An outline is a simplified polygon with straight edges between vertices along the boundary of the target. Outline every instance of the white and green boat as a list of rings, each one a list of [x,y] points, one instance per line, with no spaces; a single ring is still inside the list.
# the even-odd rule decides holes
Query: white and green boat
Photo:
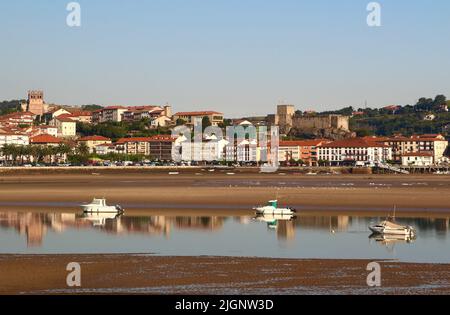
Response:
[[[262,206],[253,208],[253,210],[255,210],[257,214],[268,215],[292,215],[296,213],[296,210],[288,207],[286,208],[279,208],[278,205],[278,200],[270,200],[266,206]]]

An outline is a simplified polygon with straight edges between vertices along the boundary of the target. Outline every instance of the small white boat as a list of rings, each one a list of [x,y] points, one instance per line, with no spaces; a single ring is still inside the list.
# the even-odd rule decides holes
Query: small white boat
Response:
[[[405,226],[399,225],[391,221],[385,220],[375,225],[369,226],[369,228],[372,232],[376,234],[389,235],[396,235],[413,236],[417,233],[416,232],[414,228],[410,226]]]
[[[124,209],[119,205],[112,206],[108,206],[106,203],[106,199],[100,199],[94,198],[92,202],[88,204],[85,204],[81,205],[83,212],[88,213],[123,213]]]
[[[296,210],[295,210],[291,208],[278,208],[278,201],[276,200],[272,200],[268,202],[268,205],[260,207],[256,207],[252,209],[255,210],[257,214],[268,215],[292,215],[296,213]]]

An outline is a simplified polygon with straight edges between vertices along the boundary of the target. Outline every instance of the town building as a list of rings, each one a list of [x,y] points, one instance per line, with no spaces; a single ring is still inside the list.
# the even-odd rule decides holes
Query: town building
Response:
[[[25,133],[31,137],[38,136],[36,135],[47,134],[56,137],[58,136],[58,131],[57,127],[48,125],[40,125],[36,126],[32,126],[24,129],[24,133]]]
[[[195,123],[195,119],[203,119],[204,117],[208,117],[210,122],[212,126],[218,126],[218,125],[223,123],[224,119],[224,114],[219,112],[213,111],[195,111],[193,112],[179,112],[173,115],[173,119],[175,123],[178,119],[179,119],[183,120],[187,126],[188,125],[193,126]]]
[[[150,121],[150,126],[155,129],[159,127],[166,127],[172,125],[172,119],[167,116],[158,116],[160,117],[151,118]]]
[[[71,119],[82,123],[91,124],[92,122],[92,116],[93,116],[92,112],[88,111],[72,111],[70,115],[70,118],[73,118]]]
[[[101,155],[105,155],[109,154],[118,153],[116,149],[116,145],[111,143],[104,143],[96,146],[95,149],[96,154]]]
[[[92,113],[92,123],[117,122],[125,121],[130,122],[140,121],[143,119],[149,119],[149,120],[163,116],[172,117],[172,111],[170,105],[165,105],[164,107],[149,105],[147,106],[132,106],[128,107],[122,106],[112,106],[106,107],[102,109],[97,110]]]
[[[60,115],[52,120],[50,124],[58,129],[58,137],[68,138],[77,136],[76,135],[76,121],[74,121],[71,117],[70,119],[70,115]]]
[[[92,153],[96,152],[96,149],[98,145],[105,144],[111,144],[111,139],[106,137],[94,135],[95,136],[88,136],[80,138],[77,142],[80,143],[85,143],[86,145],[89,149],[90,153]]]
[[[289,141],[280,141],[279,146],[278,153],[279,163],[288,163],[292,160],[298,161],[302,161],[304,165],[311,166],[317,166],[318,162],[318,156],[317,147],[322,144],[330,142],[331,141],[319,139],[317,140],[311,140]]]
[[[35,116],[36,115],[30,112],[14,112],[16,113],[11,113],[6,115],[0,116],[0,127],[7,127],[12,128],[10,127],[28,126],[32,126],[34,122]]]
[[[10,129],[6,128],[0,127],[0,148],[1,148],[5,145],[15,145],[22,146],[29,145],[29,136],[25,134],[11,131]]]
[[[172,149],[174,145],[177,145],[177,139],[170,136],[160,135],[162,136],[155,136],[150,138],[149,143],[150,157],[157,160],[164,161],[172,161]]]
[[[392,159],[392,149],[388,146],[382,143],[361,138],[355,138],[353,139],[348,139],[335,141],[321,144],[317,147],[318,151],[318,162],[323,161],[332,166],[352,165],[355,166],[374,166],[380,163],[384,163]]]
[[[207,137],[201,142],[193,142],[187,141],[181,142],[181,159],[184,161],[202,161],[200,162],[224,161],[226,158],[226,148],[229,142],[225,139],[219,139],[214,135]]]
[[[36,116],[41,116],[48,111],[48,106],[44,101],[44,92],[42,91],[28,91],[28,98],[26,102],[21,104],[22,111],[25,112],[30,112],[34,114]]]
[[[120,153],[132,155],[141,155],[148,156],[152,159],[163,161],[172,161],[172,150],[173,146],[179,145],[179,139],[171,136],[165,135],[158,135],[160,136],[146,137],[139,137],[125,138],[119,139],[116,143],[116,151]]]
[[[46,122],[47,121],[48,122],[61,115],[69,115],[72,113],[67,110],[61,107],[54,107],[46,113],[45,113],[44,117]]]
[[[411,153],[407,153],[403,154],[401,158],[402,160],[402,165],[405,166],[430,166],[434,164],[434,160],[433,153],[431,152],[415,152]]]
[[[149,143],[150,139],[149,137],[133,137],[129,138],[122,138],[118,140],[116,144],[118,152],[129,155],[143,155],[148,156],[150,153]]]
[[[40,145],[53,147],[59,145],[64,142],[59,138],[55,137],[51,135],[46,134],[42,134],[30,138],[30,144],[33,145]]]
[[[393,160],[398,163],[402,163],[402,156],[407,155],[411,153],[431,152],[433,159],[433,163],[437,161],[443,157],[446,151],[448,146],[448,142],[445,137],[439,134],[428,134],[424,135],[418,135],[407,137],[400,135],[383,139],[384,143],[392,148],[393,154]]]

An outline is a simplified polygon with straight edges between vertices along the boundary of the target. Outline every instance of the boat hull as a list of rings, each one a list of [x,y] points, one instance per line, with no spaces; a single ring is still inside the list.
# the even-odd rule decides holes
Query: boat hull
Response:
[[[123,209],[120,208],[116,206],[92,206],[89,205],[85,206],[81,206],[83,210],[84,213],[116,213],[123,212]]]
[[[264,207],[260,208],[256,208],[253,210],[255,210],[257,214],[268,215],[294,215],[295,213],[293,210],[289,209],[280,209],[268,207]]]
[[[375,227],[369,227],[369,228],[372,232],[376,234],[391,235],[413,235],[415,234],[414,230],[408,228],[400,229],[394,229]]]

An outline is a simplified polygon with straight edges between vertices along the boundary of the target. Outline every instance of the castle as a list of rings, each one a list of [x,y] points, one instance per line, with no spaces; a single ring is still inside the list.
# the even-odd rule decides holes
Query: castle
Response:
[[[322,134],[338,134],[346,137],[351,133],[349,127],[349,117],[341,115],[309,116],[307,115],[296,115],[295,109],[295,105],[277,105],[277,113],[274,118],[274,123],[279,126],[281,134],[288,134],[294,132],[316,133],[320,130]]]
[[[43,91],[28,91],[28,97],[27,102],[21,104],[22,110],[22,111],[26,112],[30,112],[37,116],[41,116],[46,112],[48,111],[48,106],[44,101],[44,95]]]

